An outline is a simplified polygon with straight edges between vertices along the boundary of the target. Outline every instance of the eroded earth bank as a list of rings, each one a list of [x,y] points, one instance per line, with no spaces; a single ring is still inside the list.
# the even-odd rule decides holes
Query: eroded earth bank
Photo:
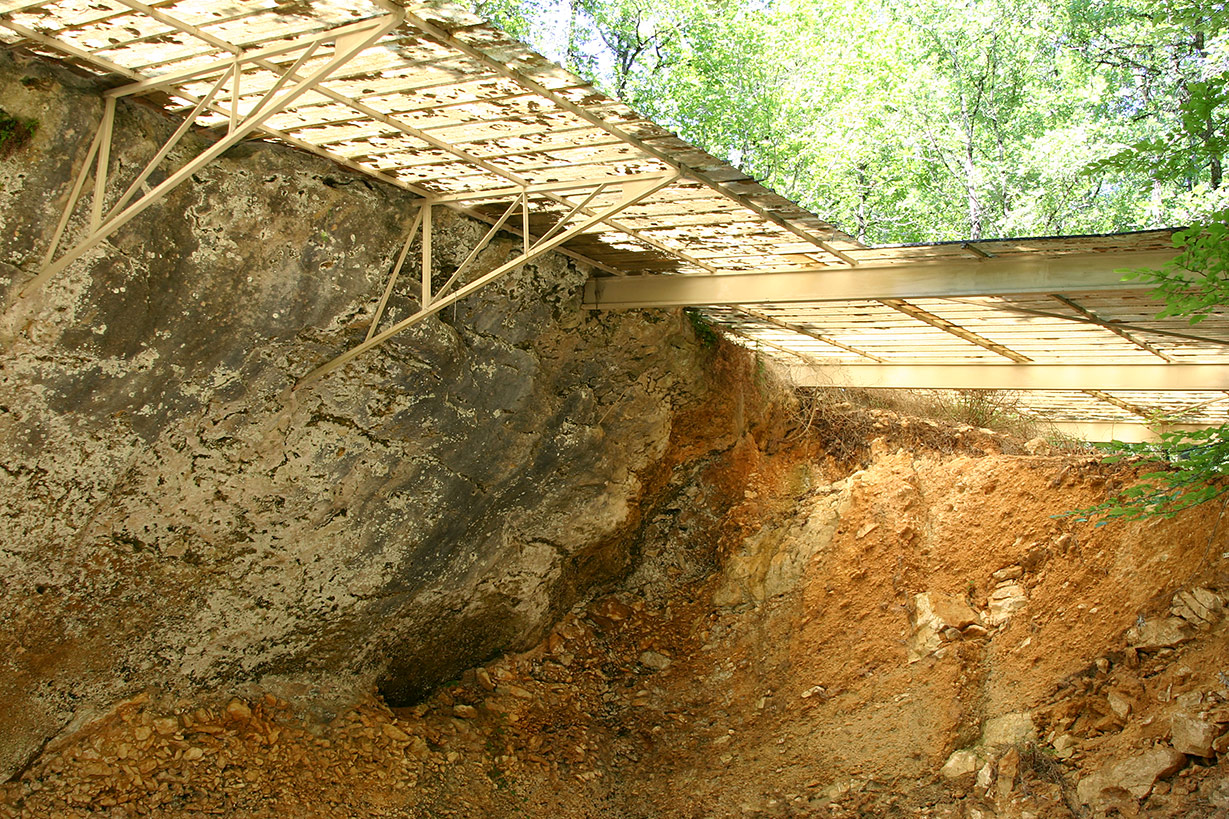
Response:
[[[0,284],[5,292],[0,386],[0,467],[4,500],[0,546],[0,816],[227,816],[576,817],[1225,815],[1229,808],[1228,537],[1219,504],[1167,519],[1091,527],[1061,513],[1099,502],[1131,479],[1131,468],[977,429],[788,394],[743,351],[703,339],[679,312],[597,315],[578,309],[586,268],[562,256],[543,259],[307,389],[291,390],[299,376],[363,338],[412,211],[412,195],[368,182],[313,157],[259,142],[227,155],[57,279],[26,295],[99,119],[98,86],[27,57],[1,56],[0,108],[39,123],[31,141],[0,155]],[[131,179],[174,125],[137,106],[120,110],[114,174]],[[453,214],[435,238],[444,279],[486,227]],[[392,298],[394,318],[414,310],[413,281]],[[491,269],[515,252],[512,238],[479,257]],[[86,229],[84,209],[70,224],[70,238]]]

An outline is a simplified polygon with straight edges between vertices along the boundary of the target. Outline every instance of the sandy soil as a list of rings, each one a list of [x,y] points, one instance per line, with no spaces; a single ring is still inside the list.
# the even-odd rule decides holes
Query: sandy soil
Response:
[[[1111,787],[1083,805],[1079,781],[1154,749],[1178,746],[1173,725],[1185,715],[1229,739],[1229,634],[1225,618],[1192,626],[1172,645],[1130,645],[1128,630],[1166,617],[1176,592],[1185,589],[1229,590],[1229,541],[1220,506],[1195,510],[1172,520],[1093,527],[1056,514],[1100,501],[1130,474],[1082,455],[1008,455],[992,435],[913,427],[889,414],[863,463],[840,464],[825,456],[821,439],[757,441],[749,435],[707,467],[677,478],[675,496],[646,527],[639,568],[603,596],[575,607],[537,648],[467,672],[416,707],[390,710],[373,691],[332,718],[253,688],[176,702],[153,690],[117,706],[109,716],[53,743],[0,793],[0,817],[155,816],[637,817],[1229,815],[1229,766],[1222,753],[1178,755],[1180,767],[1152,778],[1142,796]],[[943,767],[963,748],[977,759],[967,772]],[[929,605],[947,608],[929,632],[922,616]]]

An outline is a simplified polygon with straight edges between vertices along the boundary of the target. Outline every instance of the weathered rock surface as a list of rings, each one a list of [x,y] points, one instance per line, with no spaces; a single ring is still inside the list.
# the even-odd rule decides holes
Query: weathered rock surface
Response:
[[[1158,746],[1084,777],[1079,783],[1077,791],[1080,804],[1096,806],[1104,802],[1117,801],[1123,792],[1138,800],[1147,797],[1157,781],[1180,770],[1186,761],[1186,757],[1172,748]]]
[[[1209,589],[1198,587],[1176,593],[1171,604],[1171,613],[1201,630],[1211,629],[1220,622],[1224,614],[1224,597]]]
[[[255,142],[230,151],[43,288],[23,298],[18,293],[37,269],[102,111],[96,87],[35,61],[1,55],[0,98],[6,111],[41,123],[31,144],[0,161],[0,338],[0,468],[4,473],[0,535],[0,774],[11,774],[49,735],[136,688],[156,684],[186,690],[250,680],[323,703],[378,680],[393,703],[412,700],[432,685],[499,651],[532,643],[589,585],[615,577],[630,565],[626,545],[667,465],[675,411],[700,394],[698,348],[677,314],[606,316],[579,311],[579,290],[588,273],[563,257],[545,257],[309,387],[292,391],[297,378],[362,339],[413,210],[413,197],[288,148]],[[111,173],[122,190],[174,125],[146,109],[120,105]],[[446,278],[487,226],[443,211],[435,235],[436,277]],[[390,301],[388,323],[415,309],[413,281]],[[498,240],[477,259],[487,270],[514,253],[515,241]],[[66,242],[82,235],[82,208],[71,223]]]
[[[1006,622],[1013,614],[1023,608],[1027,603],[1027,598],[1021,585],[1013,580],[1004,580],[998,584],[989,596],[989,609],[987,622],[992,625],[999,625]]]
[[[1171,731],[1171,743],[1176,750],[1182,753],[1202,757],[1210,757],[1214,755],[1213,744],[1220,733],[1216,725],[1204,719],[1184,713],[1180,712],[1173,714],[1170,721]]]
[[[1001,715],[986,721],[982,731],[982,743],[986,746],[992,748],[1001,748],[1026,742],[1036,737],[1036,731],[1032,715],[1026,711]]]
[[[910,616],[912,631],[908,644],[910,661],[917,661],[940,650],[945,642],[961,638],[961,631],[980,624],[980,617],[965,601],[955,596],[936,592],[926,592],[915,595],[910,605]]]
[[[1192,631],[1187,622],[1179,617],[1171,617],[1147,619],[1127,631],[1127,643],[1136,649],[1151,650],[1176,646],[1191,639]]]

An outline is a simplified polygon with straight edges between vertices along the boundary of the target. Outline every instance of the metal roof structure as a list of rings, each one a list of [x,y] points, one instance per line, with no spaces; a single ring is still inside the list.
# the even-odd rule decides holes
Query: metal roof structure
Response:
[[[367,340],[302,379],[310,382],[543,253],[557,249],[593,266],[585,304],[595,310],[692,304],[752,346],[791,364],[799,383],[877,387],[1026,389],[1030,406],[1056,420],[1115,424],[1134,435],[1144,418],[1210,425],[1229,419],[1229,315],[1219,313],[1196,327],[1153,318],[1157,308],[1137,284],[1123,283],[1119,269],[1158,265],[1174,256],[1168,232],[879,248],[864,247],[817,217],[658,126],[464,10],[389,0],[0,0],[0,40],[115,78],[97,136],[85,159],[42,269],[22,290],[27,294],[69,266],[202,166],[245,138],[278,139],[421,196],[392,276],[376,302]],[[117,179],[109,154],[117,100],[139,95],[179,117],[183,124],[143,171]],[[443,271],[431,252],[432,212],[438,206],[458,209],[491,223],[491,230],[459,267]],[[417,240],[419,312],[380,330],[385,305]],[[480,252],[499,229],[523,236],[522,254],[505,263],[485,267]],[[215,136],[211,146],[176,170],[161,165],[194,126]],[[85,235],[69,237],[72,215],[89,213]],[[1105,437],[1105,428],[1085,427],[1093,437]]]

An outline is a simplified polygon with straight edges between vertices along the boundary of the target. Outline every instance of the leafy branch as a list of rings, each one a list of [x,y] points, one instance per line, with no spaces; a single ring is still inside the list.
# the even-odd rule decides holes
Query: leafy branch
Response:
[[[1139,475],[1139,483],[1129,487],[1101,504],[1067,513],[1082,522],[1097,519],[1096,526],[1103,526],[1111,520],[1134,520],[1156,516],[1170,518],[1191,507],[1213,500],[1229,493],[1229,437],[1224,426],[1190,432],[1163,433],[1158,442],[1146,444],[1127,444],[1118,442],[1108,445],[1115,454],[1106,459],[1110,463],[1136,458],[1149,460],[1163,467]]]

